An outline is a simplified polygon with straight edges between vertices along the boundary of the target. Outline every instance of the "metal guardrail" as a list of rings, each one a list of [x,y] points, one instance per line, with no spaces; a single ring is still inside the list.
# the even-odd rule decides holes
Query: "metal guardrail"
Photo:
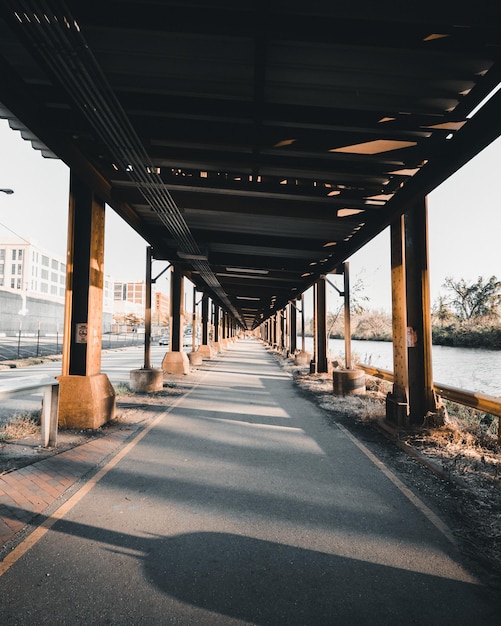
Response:
[[[42,442],[44,447],[56,447],[58,423],[58,411],[59,383],[55,377],[45,376],[28,376],[26,377],[9,378],[0,381],[0,400],[10,397],[17,394],[33,394],[39,392],[43,392],[43,397],[41,419],[41,430]]]
[[[438,395],[450,401],[467,406],[471,408],[491,414],[501,418],[501,398],[478,392],[460,389],[439,383],[433,384],[435,390]],[[386,370],[363,364],[358,364],[357,367],[369,375],[389,382],[393,382],[393,372]]]

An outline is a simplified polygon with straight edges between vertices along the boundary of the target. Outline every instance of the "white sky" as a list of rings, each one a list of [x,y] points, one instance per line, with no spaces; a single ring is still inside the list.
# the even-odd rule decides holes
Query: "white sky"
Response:
[[[498,192],[501,160],[501,140],[500,138],[428,196],[431,291],[432,302],[436,301],[447,276],[474,281],[481,275],[488,279],[492,274],[501,279],[501,198]],[[0,237],[15,233],[64,258],[66,250],[69,170],[61,161],[44,158],[20,137],[20,133],[9,128],[6,120],[0,120],[0,188],[13,188],[15,193],[11,195],[0,193]],[[139,281],[145,278],[145,243],[112,209],[107,209],[105,271],[116,280]],[[349,259],[351,282],[362,279],[365,293],[370,299],[369,308],[391,310],[389,232],[385,231]]]

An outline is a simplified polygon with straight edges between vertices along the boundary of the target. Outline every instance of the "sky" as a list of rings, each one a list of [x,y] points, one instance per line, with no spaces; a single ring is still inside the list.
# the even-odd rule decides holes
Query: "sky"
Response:
[[[501,279],[501,196],[498,191],[501,166],[501,137],[431,193],[428,197],[430,288],[432,305],[445,291],[443,285],[446,277],[474,282],[480,275],[486,278],[494,275]],[[0,237],[15,235],[28,239],[51,253],[64,258],[66,254],[69,172],[65,164],[58,160],[46,159],[16,132],[10,129],[6,120],[0,120],[0,188],[10,188],[15,191],[11,196],[0,192]],[[363,287],[367,308],[391,311],[390,254],[389,233],[387,229],[349,259],[351,283],[359,282]],[[105,272],[118,281],[142,281],[145,276],[145,254],[147,243],[110,208],[106,207]],[[336,309],[339,301],[334,300],[329,308]],[[163,269],[158,264],[158,273]]]

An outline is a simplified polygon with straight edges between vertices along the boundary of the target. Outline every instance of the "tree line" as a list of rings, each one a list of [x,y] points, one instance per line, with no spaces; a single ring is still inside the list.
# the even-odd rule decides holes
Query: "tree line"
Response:
[[[495,349],[501,349],[501,283],[495,275],[487,279],[479,275],[476,281],[468,282],[463,278],[456,280],[448,276],[443,284],[444,291],[432,308],[432,342],[436,345],[463,347],[479,347]],[[392,341],[392,322],[390,314],[382,310],[369,310],[366,306],[367,298],[363,296],[363,286],[358,280],[353,287],[351,297],[352,305],[351,322],[353,339],[388,341]],[[344,335],[344,323],[341,304],[337,311],[328,313],[327,326],[330,337],[343,339]]]

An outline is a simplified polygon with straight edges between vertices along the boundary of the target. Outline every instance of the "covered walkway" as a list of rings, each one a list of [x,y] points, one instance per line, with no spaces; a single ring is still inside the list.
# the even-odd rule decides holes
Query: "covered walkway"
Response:
[[[0,624],[14,624],[251,624],[268,625],[371,624],[484,625],[500,623],[499,602],[464,567],[446,528],[380,464],[343,429],[327,421],[320,411],[297,392],[290,378],[260,342],[244,339],[205,366],[196,384],[93,475],[88,473],[59,513],[56,503],[48,503],[41,517],[49,531],[27,534],[10,555],[25,554],[10,559],[0,579]],[[81,451],[73,463],[85,465]]]

